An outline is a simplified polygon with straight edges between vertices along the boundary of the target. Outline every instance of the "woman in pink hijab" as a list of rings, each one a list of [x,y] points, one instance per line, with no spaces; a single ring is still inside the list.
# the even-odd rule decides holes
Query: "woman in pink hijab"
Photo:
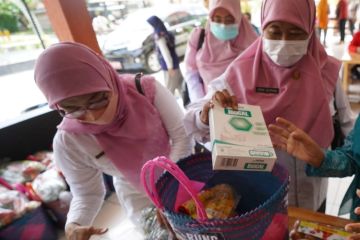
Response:
[[[146,161],[160,155],[168,156],[175,161],[191,154],[191,139],[186,136],[182,121],[183,114],[172,94],[153,78],[145,76],[119,75],[108,63],[104,58],[83,45],[75,43],[66,42],[53,45],[44,51],[37,60],[35,71],[35,79],[36,83],[47,99],[50,108],[55,109],[64,117],[54,138],[53,146],[55,161],[63,173],[70,187],[73,197],[67,219],[67,223],[65,228],[68,239],[87,239],[93,234],[102,234],[105,230],[91,227],[93,221],[103,203],[105,191],[102,174],[106,173],[114,177],[114,184],[119,200],[131,219],[138,225],[140,211],[151,204],[140,185],[140,172],[143,165]]]
[[[206,97],[197,103],[193,104],[186,115],[185,124],[187,131],[198,139],[204,141],[208,141],[208,112],[213,105],[212,101],[220,102],[223,107],[237,108],[237,103],[241,103],[260,106],[267,124],[274,123],[277,116],[288,119],[307,132],[323,148],[329,147],[334,135],[332,117],[335,113],[334,106],[334,95],[343,133],[348,134],[354,124],[355,119],[346,97],[341,88],[339,76],[340,62],[327,54],[314,32],[315,16],[315,5],[313,0],[264,0],[262,4],[261,18],[262,26],[262,35],[234,61],[230,65],[224,74],[210,84],[209,91]],[[289,195],[289,205],[318,210],[324,202],[327,190],[327,179],[306,177],[304,164],[285,152],[278,150],[277,155],[277,161],[287,167],[291,176]]]
[[[189,40],[185,56],[186,76],[186,81],[188,86],[190,99],[193,102],[201,98],[206,94],[208,84],[214,79],[222,74],[230,63],[252,43],[254,42],[257,36],[249,22],[243,16],[241,12],[240,4],[238,0],[210,0],[210,8],[209,19],[205,29],[201,28],[196,28],[192,33]]]

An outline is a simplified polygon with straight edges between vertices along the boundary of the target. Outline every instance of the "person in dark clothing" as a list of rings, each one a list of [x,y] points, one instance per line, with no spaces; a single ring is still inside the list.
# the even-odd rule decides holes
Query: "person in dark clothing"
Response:
[[[347,0],[339,0],[336,10],[336,15],[338,22],[340,34],[340,44],[344,43],[345,35],[345,29],[348,16],[348,4]]]
[[[178,89],[179,93],[182,93],[183,87],[183,76],[180,70],[179,65],[179,58],[175,50],[175,39],[172,33],[168,32],[162,20],[156,16],[152,16],[146,20],[154,29],[154,38],[159,61],[162,69],[164,73],[166,87],[174,94],[176,89]]]

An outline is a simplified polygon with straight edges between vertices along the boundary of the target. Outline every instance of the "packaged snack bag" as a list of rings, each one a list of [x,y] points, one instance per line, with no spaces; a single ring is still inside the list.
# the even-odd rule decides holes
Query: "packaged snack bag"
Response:
[[[221,219],[225,219],[234,215],[235,213],[235,209],[240,198],[231,186],[227,184],[220,184],[211,188],[203,190],[198,194],[199,199],[204,205],[206,213],[209,219],[217,218]],[[194,200],[190,199],[192,200],[187,201],[179,207],[178,211],[189,215],[195,219],[197,218],[196,209],[195,205]]]
[[[337,227],[319,223],[309,221],[301,220],[296,223],[297,227],[296,226],[296,230],[291,239],[294,240],[302,239],[313,240],[346,240],[351,234],[343,229]]]

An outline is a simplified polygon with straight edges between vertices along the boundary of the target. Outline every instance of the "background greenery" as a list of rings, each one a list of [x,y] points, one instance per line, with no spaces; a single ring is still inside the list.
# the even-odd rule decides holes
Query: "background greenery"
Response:
[[[28,30],[30,27],[29,22],[21,11],[18,5],[16,4],[23,4],[22,0],[18,1],[6,0],[0,0],[0,30],[7,30],[13,33],[20,31]],[[39,1],[40,0],[25,0],[25,2],[31,10]]]

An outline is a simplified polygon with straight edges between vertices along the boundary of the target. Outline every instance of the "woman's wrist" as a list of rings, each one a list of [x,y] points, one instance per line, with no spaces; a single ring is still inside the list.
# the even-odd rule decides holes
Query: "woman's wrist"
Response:
[[[67,237],[71,235],[72,235],[73,231],[78,227],[82,225],[79,224],[74,222],[69,222],[71,223],[67,223],[65,226],[65,232]]]
[[[312,161],[311,165],[314,167],[319,168],[322,164],[325,158],[325,151],[323,149],[319,149],[319,150],[314,157],[314,161]]]

